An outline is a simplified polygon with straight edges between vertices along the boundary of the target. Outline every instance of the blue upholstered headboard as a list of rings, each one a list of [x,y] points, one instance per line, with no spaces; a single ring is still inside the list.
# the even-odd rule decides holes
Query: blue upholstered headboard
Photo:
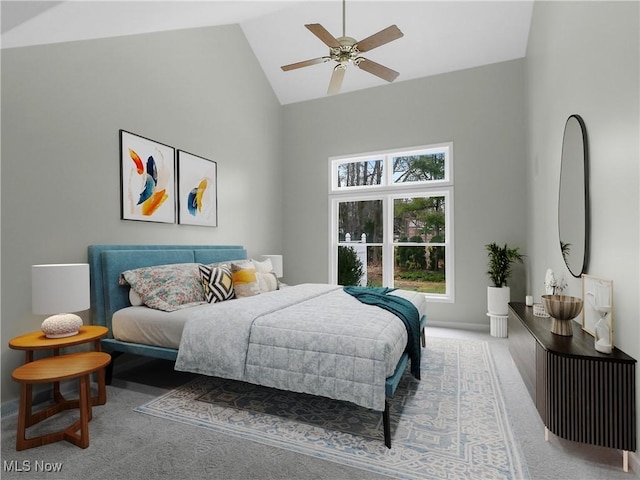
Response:
[[[207,264],[226,261],[247,259],[247,251],[241,246],[233,245],[92,245],[88,247],[88,258],[90,269],[92,324],[108,326],[109,332],[109,338],[112,338],[111,321],[114,312],[129,305],[128,288],[119,285],[118,280],[121,272],[132,269],[156,265],[180,263],[200,263]]]

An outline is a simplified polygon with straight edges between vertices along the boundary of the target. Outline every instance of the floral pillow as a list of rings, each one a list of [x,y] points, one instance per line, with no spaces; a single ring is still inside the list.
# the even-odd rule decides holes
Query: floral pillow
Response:
[[[192,263],[175,264],[146,267],[122,272],[119,281],[121,285],[129,285],[140,297],[146,306],[163,311],[173,311],[200,303],[205,302],[204,291],[201,282],[198,264]]]

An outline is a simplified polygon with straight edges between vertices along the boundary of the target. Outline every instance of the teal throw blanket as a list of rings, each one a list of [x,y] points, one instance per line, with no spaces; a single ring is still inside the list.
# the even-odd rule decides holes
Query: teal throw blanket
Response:
[[[371,287],[345,286],[344,291],[353,296],[363,303],[377,306],[391,312],[400,318],[404,324],[408,333],[407,352],[411,361],[411,373],[416,379],[420,380],[420,358],[421,354],[420,341],[420,316],[416,307],[407,299],[394,295],[388,295],[388,293],[396,289],[385,287]]]

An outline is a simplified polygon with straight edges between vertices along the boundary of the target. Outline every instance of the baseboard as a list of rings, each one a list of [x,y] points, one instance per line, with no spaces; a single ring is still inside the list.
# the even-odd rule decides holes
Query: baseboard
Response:
[[[2,403],[1,408],[1,417],[4,418],[17,414],[19,409],[19,397]],[[54,403],[51,401],[52,393],[52,387],[49,387],[34,393],[32,399],[32,405],[34,406],[46,403]],[[67,387],[62,394],[72,394],[78,391],[76,387],[75,389]]]
[[[428,320],[427,327],[447,328],[454,329],[459,329],[471,331],[489,332],[490,329],[488,324],[486,325],[475,323],[449,322],[443,322]]]
[[[32,405],[38,407],[34,411],[53,403],[52,396],[53,386],[34,393],[32,400]],[[1,418],[9,417],[18,413],[19,407],[19,398],[3,402],[0,408],[1,408]],[[73,398],[78,396],[78,382],[68,382],[68,383],[61,385],[61,393],[63,396]],[[92,395],[97,395],[97,383],[91,382]]]

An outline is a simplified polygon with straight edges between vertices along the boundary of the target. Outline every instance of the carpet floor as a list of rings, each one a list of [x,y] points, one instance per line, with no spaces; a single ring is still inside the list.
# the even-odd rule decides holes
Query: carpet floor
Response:
[[[417,382],[406,372],[395,395],[389,402],[392,436],[392,450],[385,447],[380,413],[345,402],[250,385],[211,377],[200,377],[136,409],[140,412],[209,429],[351,466],[403,479],[449,479],[453,473],[458,478],[522,479],[529,476],[507,414],[487,343],[478,341],[429,337],[422,359],[422,380]]]
[[[271,480],[282,479],[319,480],[323,479],[366,480],[389,479],[387,475],[250,440],[226,433],[140,413],[133,410],[197,378],[174,370],[171,362],[152,360],[139,361],[138,357],[123,356],[116,364],[116,373],[112,385],[108,386],[108,400],[106,405],[94,408],[94,416],[90,424],[90,446],[83,450],[64,441],[19,452],[15,451],[16,414],[8,414],[3,407],[1,429],[1,479],[89,480],[114,479],[140,480],[205,479]],[[544,439],[544,427],[509,354],[507,340],[493,338],[486,333],[427,327],[427,337],[444,337],[483,341],[488,344],[516,441],[521,445],[531,480],[630,480],[639,477],[634,473],[622,472],[622,455],[619,451],[562,440],[552,435],[547,443]],[[44,422],[43,427],[53,429],[70,424],[78,413],[70,411]],[[392,419],[394,446],[398,441],[399,423]],[[451,471],[449,479],[464,478]]]

